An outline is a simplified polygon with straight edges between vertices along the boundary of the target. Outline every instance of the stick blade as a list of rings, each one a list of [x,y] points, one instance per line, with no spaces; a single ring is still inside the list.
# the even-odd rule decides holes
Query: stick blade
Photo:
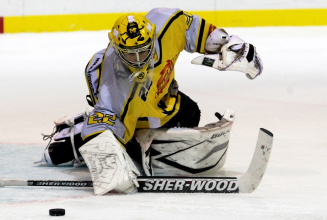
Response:
[[[238,178],[239,190],[240,193],[250,193],[254,191],[259,185],[264,175],[270,156],[272,148],[273,142],[273,134],[269,131],[263,128],[260,128],[259,134],[258,138],[257,143],[253,157],[249,167],[246,173],[242,176]]]

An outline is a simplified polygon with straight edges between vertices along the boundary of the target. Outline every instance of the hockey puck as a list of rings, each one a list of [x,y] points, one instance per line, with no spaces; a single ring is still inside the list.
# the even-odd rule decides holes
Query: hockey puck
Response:
[[[65,214],[65,209],[57,208],[55,209],[50,209],[49,211],[49,215],[52,216],[64,216]]]

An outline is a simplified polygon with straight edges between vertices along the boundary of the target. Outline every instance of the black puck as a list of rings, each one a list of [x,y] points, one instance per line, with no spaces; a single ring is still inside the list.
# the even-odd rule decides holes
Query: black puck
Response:
[[[52,216],[64,216],[65,214],[65,209],[57,208],[55,209],[50,209],[49,211],[49,215]]]

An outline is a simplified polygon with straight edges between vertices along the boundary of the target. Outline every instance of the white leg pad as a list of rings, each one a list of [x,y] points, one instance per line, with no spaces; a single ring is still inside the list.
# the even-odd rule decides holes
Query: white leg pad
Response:
[[[102,195],[114,189],[120,192],[125,193],[131,193],[135,191],[138,184],[136,179],[137,175],[140,175],[139,172],[133,163],[130,157],[118,142],[114,136],[111,131],[107,130],[95,138],[91,140],[82,146],[79,150],[83,157],[90,171],[92,177],[94,192],[97,195]]]

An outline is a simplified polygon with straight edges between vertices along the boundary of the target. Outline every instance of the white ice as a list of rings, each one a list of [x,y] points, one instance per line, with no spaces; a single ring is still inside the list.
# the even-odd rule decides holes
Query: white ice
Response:
[[[38,220],[51,218],[48,214],[49,208],[66,208],[66,216],[57,218],[80,220],[99,219],[226,219],[327,219],[327,96],[327,27],[269,27],[265,28],[227,28],[228,33],[241,36],[245,40],[255,45],[264,63],[264,73],[253,81],[247,79],[244,74],[237,72],[220,72],[206,67],[190,65],[190,61],[198,54],[182,53],[176,66],[176,77],[182,91],[198,102],[202,112],[201,125],[215,121],[214,112],[223,112],[227,108],[235,110],[236,116],[226,163],[219,175],[240,175],[246,171],[251,159],[255,146],[259,128],[263,127],[274,133],[274,145],[266,173],[258,189],[253,194],[147,194],[94,196],[91,189],[18,188],[10,187],[0,188],[0,220],[29,219]],[[88,92],[84,75],[84,69],[88,61],[95,52],[106,47],[108,42],[107,31],[87,32],[27,34],[4,34],[0,36],[0,177],[22,179],[69,179],[74,180],[90,178],[86,168],[50,168],[33,166],[33,162],[39,159],[46,143],[42,141],[40,133],[50,134],[53,127],[53,120],[65,115],[72,115],[84,111],[87,105],[84,97]]]

